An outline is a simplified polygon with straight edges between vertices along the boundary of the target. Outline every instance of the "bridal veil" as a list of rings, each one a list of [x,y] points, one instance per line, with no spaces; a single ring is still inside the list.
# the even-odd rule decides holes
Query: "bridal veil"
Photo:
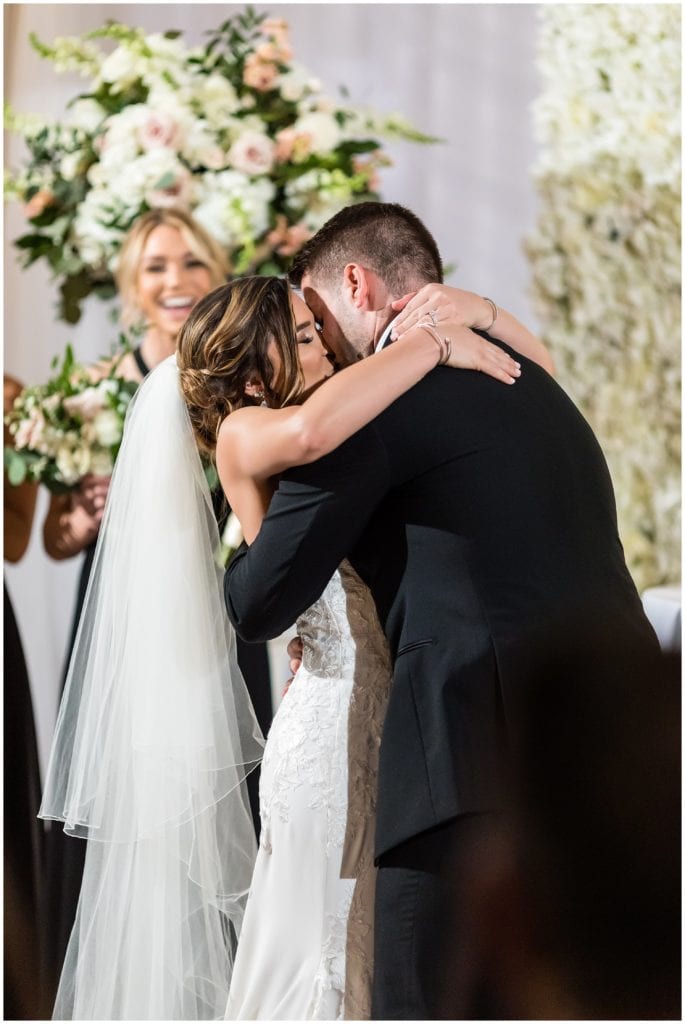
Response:
[[[211,499],[180,390],[174,356],[148,375],[131,402],[107,501],[90,581],[58,719],[40,816],[63,821],[65,832],[88,839],[85,869],[77,914],[64,965],[54,1013],[55,1019],[212,1019],[223,1018],[235,946],[257,849],[244,779],[261,757],[263,742],[236,659],[235,637],[223,608],[222,571],[215,561],[220,542]]]

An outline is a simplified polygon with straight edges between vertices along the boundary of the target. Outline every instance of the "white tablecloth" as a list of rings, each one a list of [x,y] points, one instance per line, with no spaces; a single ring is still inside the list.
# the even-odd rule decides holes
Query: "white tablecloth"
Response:
[[[645,611],[657,635],[661,646],[664,651],[679,651],[681,647],[681,609],[682,597],[680,584],[650,588],[643,593],[642,598]]]

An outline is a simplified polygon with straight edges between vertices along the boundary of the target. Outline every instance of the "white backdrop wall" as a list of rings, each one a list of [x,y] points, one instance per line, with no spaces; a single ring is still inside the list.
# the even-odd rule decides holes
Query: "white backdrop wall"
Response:
[[[458,266],[450,282],[488,295],[535,327],[528,299],[529,273],[520,242],[535,226],[535,198],[529,171],[535,156],[529,108],[540,87],[534,63],[537,28],[537,5],[455,4],[276,4],[256,6],[256,10],[277,13],[289,21],[296,58],[309,67],[333,94],[344,83],[355,101],[408,116],[422,131],[445,139],[444,144],[425,148],[398,142],[387,149],[396,163],[383,174],[383,197],[411,207],[434,231],[445,260]],[[16,109],[60,117],[67,101],[84,87],[78,75],[58,75],[31,50],[27,37],[32,30],[44,41],[93,29],[111,18],[152,31],[178,28],[192,44],[201,42],[203,31],[217,26],[239,5],[188,4],[5,4],[5,97]],[[42,549],[42,526],[48,495],[41,493],[29,550],[20,565],[6,567],[6,578],[24,640],[36,712],[39,746],[44,765],[54,724],[62,666],[72,612],[80,558],[60,563],[51,561]],[[90,298],[82,320],[75,328],[54,321],[55,287],[42,265],[20,271],[10,242],[25,229],[20,209],[11,205],[5,214],[5,369],[25,383],[39,381],[49,375],[51,359],[71,340],[80,359],[89,361],[107,351],[117,332],[102,304]],[[5,152],[9,164],[21,159],[21,143],[7,138]]]

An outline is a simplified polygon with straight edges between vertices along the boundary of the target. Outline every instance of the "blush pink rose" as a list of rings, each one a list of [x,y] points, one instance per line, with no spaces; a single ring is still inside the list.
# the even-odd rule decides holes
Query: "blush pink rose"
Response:
[[[42,437],[46,424],[45,418],[40,410],[34,408],[30,412],[27,418],[19,422],[18,427],[14,435],[14,445],[16,449],[30,448],[31,449],[37,449]]]
[[[232,167],[249,175],[268,174],[273,165],[275,152],[274,143],[264,134],[254,131],[246,131],[233,144],[229,153],[229,157]]]
[[[153,112],[138,130],[139,141],[144,150],[148,151],[152,149],[162,147],[177,148],[181,131],[176,121],[168,114],[161,112]]]

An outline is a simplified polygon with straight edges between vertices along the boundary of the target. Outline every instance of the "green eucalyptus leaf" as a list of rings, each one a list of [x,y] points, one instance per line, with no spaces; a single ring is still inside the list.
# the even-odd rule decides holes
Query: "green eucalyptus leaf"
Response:
[[[25,481],[27,474],[27,467],[23,458],[15,452],[7,467],[7,476],[9,483],[13,486],[18,486]]]

